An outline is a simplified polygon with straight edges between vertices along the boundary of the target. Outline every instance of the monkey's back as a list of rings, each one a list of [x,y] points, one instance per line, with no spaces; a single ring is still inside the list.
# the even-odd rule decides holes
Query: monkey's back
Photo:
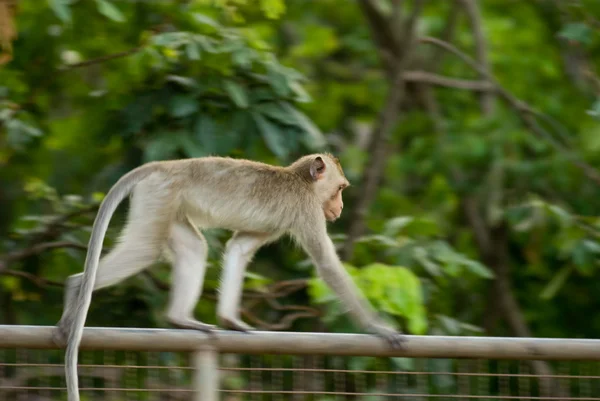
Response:
[[[283,232],[293,226],[297,219],[305,217],[307,206],[313,204],[315,196],[312,187],[301,177],[285,168],[252,161],[218,157],[206,157],[208,158],[188,159],[177,165],[175,175],[181,177],[181,205],[196,224],[204,228],[222,228],[232,230],[263,232]]]

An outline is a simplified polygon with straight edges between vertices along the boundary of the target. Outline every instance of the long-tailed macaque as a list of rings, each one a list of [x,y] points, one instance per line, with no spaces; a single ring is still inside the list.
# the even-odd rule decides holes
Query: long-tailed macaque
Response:
[[[92,231],[83,273],[70,276],[67,281],[64,310],[54,335],[55,342],[63,347],[67,341],[66,358],[66,375],[69,401],[78,401],[77,353],[93,291],[116,284],[148,267],[164,253],[170,257],[173,267],[172,285],[166,315],[170,324],[182,328],[210,331],[215,327],[196,320],[192,314],[200,296],[206,268],[207,244],[199,229],[220,228],[235,231],[226,246],[223,259],[223,273],[217,310],[218,324],[224,328],[245,331],[253,329],[239,318],[239,308],[245,269],[258,249],[286,234],[291,235],[308,253],[322,278],[344,304],[350,314],[365,330],[383,337],[395,348],[404,340],[402,334],[380,320],[359,292],[341,264],[327,231],[326,222],[338,219],[343,209],[342,192],[349,184],[338,160],[329,154],[313,154],[301,158],[289,166],[281,167],[245,160],[216,157],[153,162],[140,166],[122,177],[110,190],[100,206]],[[118,204],[131,193],[128,219],[118,245],[100,261],[102,244],[110,220]]]

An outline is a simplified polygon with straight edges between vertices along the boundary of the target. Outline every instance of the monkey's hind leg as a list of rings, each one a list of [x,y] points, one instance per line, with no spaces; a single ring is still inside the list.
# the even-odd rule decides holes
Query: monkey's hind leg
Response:
[[[74,312],[74,302],[78,297],[81,282],[83,273],[79,273],[69,276],[67,279],[65,285],[63,313],[52,334],[52,338],[54,343],[59,346],[62,347],[66,346],[66,342],[68,334],[67,331],[71,317]]]
[[[128,236],[126,235],[123,242],[119,244],[104,257],[100,260],[94,287],[94,291],[107,287],[112,286],[143,270],[157,260],[160,254],[159,250],[160,246],[156,243],[146,238],[146,242],[141,242],[137,236]],[[65,292],[65,303],[62,317],[57,324],[57,328],[53,334],[53,341],[60,346],[65,346],[68,333],[68,329],[73,318],[76,307],[75,303],[80,289],[83,273],[79,273],[68,277]]]
[[[208,250],[208,246],[204,237],[189,221],[183,222],[177,222],[172,225],[170,232],[169,247],[173,255],[173,263],[172,283],[169,303],[166,314],[168,322],[175,326],[180,328],[193,329],[208,332],[213,330],[215,326],[198,321],[193,316],[194,309],[201,295],[206,269]]]
[[[105,256],[100,259],[94,282],[93,291],[114,285],[143,270],[153,263],[158,259],[167,239],[168,228],[176,210],[173,204],[173,195],[167,184],[160,185],[162,177],[155,177],[138,183],[131,195],[130,204],[127,221],[116,246]],[[65,298],[64,312],[53,335],[54,341],[59,345],[64,345],[71,329],[76,313],[80,307],[77,302],[81,286],[85,273],[68,277]],[[101,243],[90,246],[103,247]]]

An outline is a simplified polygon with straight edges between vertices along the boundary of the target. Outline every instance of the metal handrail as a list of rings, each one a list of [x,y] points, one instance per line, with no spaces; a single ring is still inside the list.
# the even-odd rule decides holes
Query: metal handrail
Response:
[[[319,355],[439,358],[468,358],[536,360],[600,360],[600,340],[592,339],[492,337],[455,336],[419,336],[407,335],[403,349],[393,350],[381,339],[375,336],[363,334],[307,333],[293,332],[270,332],[260,331],[245,333],[221,330],[208,334],[193,330],[164,329],[114,328],[85,327],[81,344],[81,350],[106,349],[140,351],[187,351],[210,350],[222,353],[256,354]],[[0,325],[0,348],[58,349],[52,340],[53,326],[34,326]]]

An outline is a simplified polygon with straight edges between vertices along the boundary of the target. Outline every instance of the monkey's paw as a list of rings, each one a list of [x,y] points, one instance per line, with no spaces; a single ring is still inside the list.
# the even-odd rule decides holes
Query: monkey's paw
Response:
[[[60,348],[64,348],[67,344],[68,334],[64,327],[62,326],[60,322],[59,322],[52,332],[52,341]]]
[[[194,319],[188,318],[169,318],[168,320],[170,324],[178,328],[185,329],[189,329],[196,330],[204,332],[209,333],[213,332],[216,328],[216,326],[210,324],[204,323]]]
[[[376,335],[382,338],[394,349],[403,349],[405,344],[407,340],[403,333],[397,330],[386,325],[380,324],[374,324],[370,327],[370,331]]]
[[[248,333],[257,329],[247,324],[241,320],[234,318],[220,318],[220,324],[222,328]]]

